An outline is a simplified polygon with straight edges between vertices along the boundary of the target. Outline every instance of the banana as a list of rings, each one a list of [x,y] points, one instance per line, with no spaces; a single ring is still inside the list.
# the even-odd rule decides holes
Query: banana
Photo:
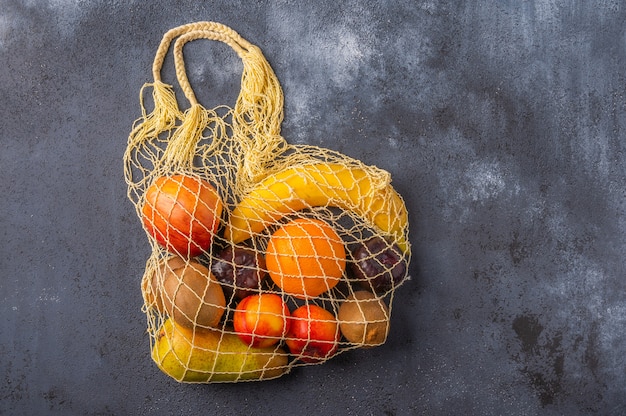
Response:
[[[370,226],[377,228],[384,235],[391,236],[404,253],[409,250],[409,243],[407,239],[408,215],[403,199],[391,186],[389,174],[385,172],[382,180],[364,167],[353,167],[337,163],[317,163],[306,165],[299,165],[287,168],[262,180],[235,208],[230,217],[230,225],[226,228],[225,237],[236,244],[262,231],[274,222],[290,213],[311,207],[330,206],[350,210],[363,219]]]

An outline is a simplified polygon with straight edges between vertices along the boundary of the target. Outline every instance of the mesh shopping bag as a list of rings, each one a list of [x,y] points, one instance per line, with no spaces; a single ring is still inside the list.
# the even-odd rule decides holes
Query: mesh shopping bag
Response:
[[[181,382],[231,382],[269,379],[281,376],[295,367],[322,363],[347,350],[382,345],[388,335],[394,291],[408,279],[408,266],[411,256],[407,212],[402,197],[392,188],[390,173],[332,150],[308,145],[291,145],[280,135],[283,116],[283,94],[277,78],[260,49],[223,24],[200,21],[175,28],[164,34],[153,63],[153,82],[145,85],[140,93],[141,116],[132,127],[123,161],[128,195],[145,230],[151,249],[141,284],[152,358],[161,371]],[[223,105],[208,110],[199,103],[187,78],[183,50],[186,43],[199,39],[215,40],[229,45],[243,61],[241,90],[233,108]],[[189,107],[181,110],[173,86],[161,80],[161,67],[172,49],[177,81]]]

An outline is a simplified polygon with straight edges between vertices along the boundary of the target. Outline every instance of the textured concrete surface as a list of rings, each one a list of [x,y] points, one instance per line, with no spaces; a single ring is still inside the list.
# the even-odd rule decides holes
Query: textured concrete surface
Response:
[[[0,0],[0,176],[0,231],[3,243],[0,264],[0,415],[240,414],[435,415],[620,415],[626,413],[626,47],[626,9],[622,1],[363,1],[267,2]],[[399,289],[394,303],[390,338],[382,348],[346,353],[323,365],[299,369],[276,381],[236,385],[180,386],[161,374],[150,361],[139,283],[149,246],[126,194],[121,161],[130,127],[139,114],[138,89],[150,80],[153,55],[164,31],[198,19],[223,22],[263,49],[283,85],[286,100],[283,132],[288,141],[329,147],[389,170],[409,209],[414,256],[411,281]],[[225,45],[202,42],[188,46],[190,75],[204,104],[233,104],[239,83],[240,62]]]

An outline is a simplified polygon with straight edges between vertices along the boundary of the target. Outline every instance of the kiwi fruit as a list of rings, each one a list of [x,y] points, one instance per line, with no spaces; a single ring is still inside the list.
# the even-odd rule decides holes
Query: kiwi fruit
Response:
[[[226,306],[226,300],[222,287],[212,275],[206,266],[194,261],[187,261],[177,256],[173,256],[159,265],[159,272],[155,272],[149,282],[143,281],[143,287],[144,297],[148,305],[152,305],[158,312],[169,315],[177,324],[190,328],[197,327],[216,327],[224,314]]]
[[[176,255],[174,255],[161,261],[158,265],[157,270],[153,270],[151,274],[144,276],[141,286],[142,290],[142,293],[146,306],[153,308],[159,313],[164,314],[165,312],[161,294],[162,290],[162,283],[168,273],[185,266],[186,262],[184,259]]]
[[[361,290],[355,292],[343,301],[339,308],[337,316],[342,334],[349,342],[365,347],[371,347],[383,344],[386,340],[389,330],[390,312],[385,302],[373,293],[368,291]]]

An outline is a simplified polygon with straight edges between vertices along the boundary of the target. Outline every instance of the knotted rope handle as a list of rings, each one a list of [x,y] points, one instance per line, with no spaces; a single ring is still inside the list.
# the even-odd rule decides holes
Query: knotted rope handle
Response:
[[[233,35],[239,36],[235,32],[227,33],[220,31],[201,29],[203,30],[193,30],[182,35],[176,40],[174,47],[174,58],[177,78],[180,86],[184,94],[187,98],[192,106],[198,104],[195,94],[189,82],[186,72],[183,53],[183,46],[189,42],[198,39],[203,39],[220,41],[230,46],[238,55],[242,60],[246,59],[246,53],[248,49],[242,46],[238,39],[234,39]],[[248,45],[250,48],[252,45]]]
[[[161,70],[168,51],[173,40],[182,35],[192,32],[204,32],[212,34],[214,40],[218,40],[228,44],[241,56],[241,52],[246,50],[253,46],[232,29],[222,24],[214,22],[207,22],[205,21],[186,24],[172,29],[165,33],[157,50],[153,64],[152,70],[153,76],[155,81],[161,81]]]
[[[245,103],[241,101],[241,93],[236,107],[245,107],[240,109],[244,113],[259,105],[259,96],[265,94],[272,98],[265,100],[262,104],[267,114],[264,124],[270,127],[270,135],[279,134],[283,113],[283,98],[282,89],[275,74],[259,48],[246,40],[232,29],[222,24],[214,22],[196,22],[174,28],[165,33],[156,53],[152,70],[155,83],[162,83],[161,74],[163,63],[172,42],[176,39],[173,53],[174,57],[177,79],[182,90],[192,107],[198,103],[186,73],[182,47],[191,40],[204,39],[220,41],[230,46],[242,60],[244,65],[244,71],[242,81],[242,91],[250,92],[253,103],[248,99]]]
[[[174,40],[173,54],[177,78],[181,89],[191,105],[188,111],[179,116],[182,123],[170,140],[171,149],[182,149],[184,144],[186,150],[174,157],[178,160],[188,160],[193,153],[196,140],[210,118],[220,117],[212,110],[205,110],[197,99],[186,74],[183,52],[183,48],[186,43],[198,39],[216,40],[229,45],[243,61],[243,70],[241,82],[241,90],[232,112],[232,139],[241,149],[244,159],[237,173],[242,189],[246,188],[246,184],[255,183],[267,174],[267,166],[272,164],[277,154],[282,153],[288,145],[280,133],[283,116],[283,95],[281,86],[273,70],[258,47],[247,41],[231,28],[217,22],[196,22],[174,28],[165,33],[156,53],[152,70],[155,84],[162,84],[161,73],[164,60]]]

